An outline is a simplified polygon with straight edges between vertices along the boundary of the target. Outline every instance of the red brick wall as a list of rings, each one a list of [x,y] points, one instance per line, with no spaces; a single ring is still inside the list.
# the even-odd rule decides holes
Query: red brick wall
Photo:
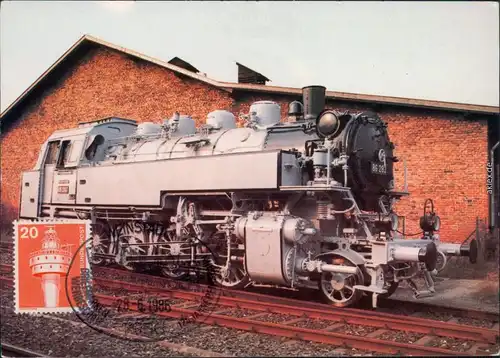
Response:
[[[406,228],[407,232],[414,233],[419,231],[418,218],[422,215],[425,198],[431,198],[441,219],[442,230],[440,232],[442,241],[461,242],[474,230],[476,216],[485,219],[488,215],[488,198],[486,190],[487,138],[487,122],[459,120],[457,115],[450,114],[430,115],[415,113],[409,115],[393,112],[382,113],[384,120],[388,123],[389,133],[396,146],[396,156],[406,159],[410,197],[403,199],[397,206],[397,210],[405,215],[407,223]],[[396,182],[400,189],[403,184],[403,161],[396,165]]]
[[[286,117],[289,102],[300,97],[261,94],[252,96],[240,93],[233,94],[234,100],[229,93],[190,79],[180,79],[171,72],[158,66],[144,62],[138,63],[118,53],[101,49],[90,53],[76,68],[53,89],[49,90],[40,101],[25,112],[23,116],[2,138],[2,171],[1,196],[2,204],[8,208],[7,219],[15,218],[18,209],[20,173],[34,167],[40,146],[54,130],[75,127],[78,123],[108,116],[117,116],[141,121],[150,120],[156,121],[171,116],[174,111],[192,115],[197,121],[203,121],[208,112],[218,109],[232,110],[233,114],[247,113],[251,103],[258,100],[275,100],[280,104],[282,117]],[[460,115],[404,109],[385,109],[379,114],[388,123],[391,140],[396,144],[396,156],[407,160],[410,197],[403,199],[397,206],[398,213],[407,217],[407,233],[418,232],[418,221],[425,198],[432,198],[442,219],[441,235],[444,241],[461,242],[474,228],[475,216],[486,218],[488,213],[486,188],[487,132],[487,122],[458,120]],[[339,103],[329,103],[330,108],[356,111],[367,110],[361,105]],[[403,188],[403,161],[396,164],[397,188]]]
[[[3,135],[1,169],[2,173],[1,200],[8,211],[1,215],[9,220],[17,216],[19,200],[19,188],[21,172],[30,169],[35,165],[41,144],[57,129],[71,128],[82,122],[110,116],[115,116],[143,121],[158,121],[167,117],[170,118],[175,111],[192,115],[195,120],[202,121],[210,111],[218,109],[231,109],[232,101],[228,93],[191,79],[179,79],[172,72],[155,65],[144,62],[138,63],[118,53],[105,50],[94,50],[64,79],[58,85],[43,96],[41,101],[26,112],[16,125]]]
[[[441,219],[441,240],[449,242],[462,242],[474,230],[476,216],[486,220],[488,213],[488,198],[486,188],[487,138],[487,121],[460,120],[461,115],[449,113],[411,109],[385,109],[377,112],[384,121],[388,123],[389,136],[396,146],[395,153],[400,160],[395,166],[396,190],[402,190],[404,182],[403,158],[406,160],[410,196],[402,199],[396,206],[396,213],[406,216],[406,233],[412,234],[420,231],[419,219],[422,214],[425,199],[431,198]],[[281,105],[282,118],[287,117],[288,103],[294,100],[302,100],[298,97],[284,96],[249,96],[242,95],[233,107],[236,115],[236,109],[246,113],[251,103],[256,100],[273,99]],[[368,106],[332,102],[326,107],[354,112],[370,110]]]

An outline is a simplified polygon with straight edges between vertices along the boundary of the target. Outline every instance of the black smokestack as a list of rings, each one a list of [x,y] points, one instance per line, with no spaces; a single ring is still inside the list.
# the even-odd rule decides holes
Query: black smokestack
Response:
[[[309,86],[302,88],[303,97],[304,113],[304,120],[316,120],[317,117],[325,107],[325,98],[326,88],[322,86]]]

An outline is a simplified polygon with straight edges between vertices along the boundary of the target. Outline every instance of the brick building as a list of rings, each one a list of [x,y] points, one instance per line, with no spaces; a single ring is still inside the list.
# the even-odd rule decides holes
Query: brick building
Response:
[[[171,116],[174,111],[191,115],[200,124],[209,112],[218,109],[231,110],[236,116],[247,111],[252,102],[265,99],[273,100],[281,104],[282,118],[286,117],[288,102],[301,99],[301,89],[268,86],[266,77],[257,73],[252,77],[250,70],[242,65],[242,79],[236,83],[218,82],[196,72],[196,68],[177,58],[170,62],[160,61],[89,36],[83,36],[1,115],[2,170],[1,185],[2,218],[9,220],[17,217],[20,195],[20,173],[34,167],[41,145],[54,130],[75,127],[77,123],[110,116],[134,119],[138,121],[157,121]],[[407,161],[408,186],[411,196],[402,200],[397,206],[398,214],[406,216],[406,233],[418,232],[418,220],[425,198],[432,198],[442,219],[442,239],[451,242],[462,242],[474,228],[476,216],[487,220],[489,214],[498,216],[498,211],[491,213],[487,188],[487,168],[489,148],[500,139],[499,107],[355,94],[327,91],[327,106],[334,109],[365,110],[375,111],[388,123],[391,140],[396,144],[396,156]],[[396,164],[397,190],[403,186],[403,160]]]

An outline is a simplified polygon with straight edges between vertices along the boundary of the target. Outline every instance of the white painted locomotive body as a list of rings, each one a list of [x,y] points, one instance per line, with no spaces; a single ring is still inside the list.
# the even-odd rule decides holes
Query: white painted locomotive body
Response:
[[[399,282],[423,272],[433,292],[431,273],[441,252],[436,247],[438,236],[434,234],[424,240],[404,240],[397,232],[397,217],[392,211],[392,203],[403,194],[393,193],[392,164],[388,166],[386,157],[391,158],[392,149],[379,119],[364,115],[333,114],[340,124],[334,137],[322,138],[311,120],[280,124],[280,106],[274,102],[262,101],[251,105],[246,127],[237,128],[233,114],[224,110],[208,113],[206,125],[196,129],[192,118],[177,115],[161,124],[111,118],[80,124],[78,128],[56,131],[43,145],[34,170],[23,172],[20,218],[80,218],[111,226],[122,222],[160,224],[166,229],[162,235],[112,234],[94,230],[97,239],[94,263],[101,264],[114,259],[130,270],[145,265],[161,266],[165,275],[181,278],[186,272],[178,269],[179,262],[195,266],[206,253],[199,245],[207,245],[219,255],[210,262],[219,270],[219,283],[231,287],[241,287],[253,281],[280,285],[318,287],[325,297],[338,306],[347,306],[357,301],[363,292],[376,295],[392,293]],[[360,157],[353,146],[371,139],[373,135],[385,138],[374,150],[374,156]],[[305,96],[306,111],[311,115],[309,97]],[[369,174],[363,175],[364,168],[372,168]],[[172,264],[172,256],[176,256],[176,269]]]

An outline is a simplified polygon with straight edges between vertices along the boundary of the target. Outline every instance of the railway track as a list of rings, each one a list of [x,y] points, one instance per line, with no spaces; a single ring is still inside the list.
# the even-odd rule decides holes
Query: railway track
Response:
[[[1,356],[4,357],[44,357],[44,355],[34,352],[30,350],[26,349],[7,343],[2,342],[1,345]]]
[[[498,342],[498,327],[483,328],[410,316],[401,316],[375,311],[364,311],[352,308],[340,309],[324,304],[262,294],[253,292],[222,289],[222,294],[218,302],[219,310],[211,314],[198,313],[198,320],[202,319],[204,323],[247,331],[291,338],[295,340],[304,340],[343,346],[375,352],[394,354],[429,355],[475,355],[483,349]],[[179,318],[194,315],[204,290],[206,286],[188,283],[189,290],[170,290],[162,288],[171,279],[144,274],[135,273],[108,267],[95,267],[94,283],[96,287],[111,290],[122,289],[128,293],[139,292],[147,292],[162,297],[183,300],[182,304],[173,304],[171,311],[158,313],[159,317]],[[432,340],[440,337],[472,342],[466,351],[460,351],[428,346]],[[387,334],[395,331],[418,334],[422,337],[411,344],[386,340]],[[345,325],[358,325],[373,328],[366,336],[355,336],[341,332]],[[119,298],[97,292],[95,296],[102,305],[114,306]],[[2,274],[0,278],[2,282],[12,282],[12,277],[4,277],[13,269],[11,265],[2,264],[1,269]],[[311,321],[331,323],[323,328],[309,328],[296,326]],[[263,316],[284,316],[288,319],[278,323],[268,322],[260,320]],[[498,317],[481,311],[476,311],[478,317],[498,322]],[[253,313],[244,318],[232,316],[235,311],[249,311]],[[146,281],[147,283],[115,280],[120,276],[128,280]],[[138,311],[138,307],[131,304],[130,311]],[[193,285],[200,287],[193,292]],[[110,276],[114,279],[105,278],[100,275]]]
[[[221,289],[223,296],[246,298],[250,300],[259,301],[273,302],[290,305],[296,307],[302,307],[315,308],[320,310],[349,312],[355,314],[359,314],[369,310],[371,316],[385,317],[388,313],[371,309],[371,303],[359,308],[342,308],[340,309],[318,301],[312,301],[315,291],[303,293],[286,289],[271,289],[267,288],[263,291],[260,287],[250,288],[246,290]],[[385,300],[379,300],[379,307],[393,308],[402,306],[411,308],[415,312],[431,310],[446,313],[454,317],[459,317],[499,322],[498,313],[475,310],[467,310],[438,306],[422,302],[410,302],[387,299]],[[172,280],[164,277],[160,277],[148,274],[131,272],[120,269],[108,267],[94,267],[95,275],[126,279],[131,278],[140,282],[144,282],[162,285],[168,285]],[[282,297],[283,293],[292,297],[296,293],[300,295],[295,298]],[[198,285],[204,289],[207,289],[205,285]]]
[[[213,313],[203,313],[196,310],[203,296],[202,292],[183,291],[163,289],[149,285],[99,278],[94,278],[94,284],[106,290],[124,290],[131,292],[155,294],[159,298],[170,298],[187,300],[179,304],[173,304],[168,312],[157,312],[157,316],[173,318],[196,317],[195,321],[252,332],[267,334],[314,342],[332,344],[370,351],[393,354],[430,355],[460,355],[467,356],[475,353],[486,345],[496,345],[499,332],[493,329],[468,326],[413,317],[404,317],[373,312],[349,312],[343,309],[326,311],[301,306],[268,302],[262,300],[250,300],[245,298],[221,296],[218,300],[218,311]],[[460,351],[428,346],[436,336],[474,342],[467,351]],[[412,344],[398,342],[380,338],[388,333],[397,331],[418,333],[422,336]],[[360,325],[375,328],[366,336],[356,336],[334,331],[341,328],[345,325]],[[121,298],[97,292],[94,296],[100,304],[110,307],[115,306]],[[322,322],[329,325],[323,328],[309,328],[296,326],[307,321]],[[259,317],[277,315],[288,319],[279,323],[261,321]],[[231,313],[233,309],[251,311],[255,314],[243,318],[236,317]],[[136,301],[131,300],[129,310],[141,313]]]
[[[0,287],[5,288],[10,288],[14,286],[13,266],[8,264],[2,264],[4,263],[0,264]]]
[[[413,317],[405,317],[403,321],[400,316],[387,314],[382,315],[369,313],[355,312],[346,312],[342,309],[327,310],[303,307],[298,304],[292,305],[285,303],[278,303],[266,302],[262,299],[256,300],[251,300],[243,298],[221,296],[218,300],[217,304],[224,307],[232,307],[272,313],[284,314],[299,317],[329,320],[335,322],[366,325],[381,328],[400,330],[411,332],[428,334],[432,333],[439,336],[472,340],[480,342],[485,341],[489,343],[495,343],[498,334],[495,330],[448,323]],[[106,288],[123,289],[140,293],[150,289],[150,292],[161,294],[166,297],[194,301],[198,301],[205,295],[200,292],[165,290],[142,284],[136,284],[123,281],[96,278],[93,283]]]
[[[0,241],[0,252],[4,252],[8,253],[13,251],[14,244],[12,243],[14,242]]]
[[[13,265],[11,264],[6,264],[2,263],[1,265],[0,263],[0,273],[3,274],[8,274],[13,272]]]
[[[222,289],[223,295],[231,297],[235,297],[246,298],[250,300],[255,300],[273,302],[290,305],[295,307],[300,306],[319,309],[323,311],[328,310],[339,311],[339,309],[323,303],[314,300],[314,294],[313,290],[308,296],[303,294],[298,298],[290,298],[282,297],[283,293],[289,296],[300,292],[280,289],[269,289],[268,287],[264,290],[260,287],[250,287],[250,290],[242,290]],[[416,313],[427,312],[442,313],[452,317],[466,318],[496,322],[496,325],[492,327],[498,330],[498,326],[499,316],[497,312],[492,312],[468,309],[467,310],[456,308],[440,306],[424,302],[414,302],[394,300],[390,299],[379,300],[379,308],[389,310],[395,307],[402,308],[407,308]],[[121,277],[124,279],[136,278],[140,281],[163,285],[173,280],[163,277],[159,277],[154,275],[141,273],[131,272],[118,268],[96,266],[92,268],[96,274],[114,277]],[[13,269],[12,264],[4,264],[3,262],[0,266],[0,282],[9,287],[13,287]],[[369,311],[371,316],[379,316],[383,317],[389,313],[373,310],[371,307],[371,301],[366,304],[356,308],[342,308],[341,311],[359,314],[360,310],[365,311]]]

